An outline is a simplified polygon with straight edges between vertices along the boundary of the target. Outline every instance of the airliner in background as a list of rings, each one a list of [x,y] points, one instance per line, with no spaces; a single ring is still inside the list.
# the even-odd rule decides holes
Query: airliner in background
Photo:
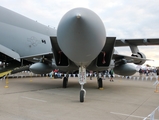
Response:
[[[135,74],[136,68],[130,64],[142,65],[147,60],[145,54],[139,51],[138,46],[145,45],[159,45],[159,38],[129,39],[116,39],[116,37],[112,37],[106,36],[106,30],[102,21],[97,14],[90,10],[86,8],[76,8],[69,11],[63,16],[59,23],[57,30],[44,25],[37,22],[3,7],[0,6],[0,61],[6,64],[2,68],[1,66],[0,73],[12,70],[11,73],[18,72],[28,69],[36,74],[45,74],[50,72],[54,69],[57,68],[61,71],[67,74],[63,79],[63,87],[66,88],[68,81],[68,75],[70,72],[79,71],[79,82],[81,86],[80,95],[80,102],[84,102],[86,92],[83,87],[86,82],[86,70],[93,71],[97,71],[98,88],[103,88],[102,79],[98,74],[100,72],[108,69],[112,67],[115,73],[119,75],[129,76]],[[129,46],[131,50],[132,54],[130,56],[118,54],[114,47],[122,47],[124,46]],[[19,68],[15,70],[18,66]]]

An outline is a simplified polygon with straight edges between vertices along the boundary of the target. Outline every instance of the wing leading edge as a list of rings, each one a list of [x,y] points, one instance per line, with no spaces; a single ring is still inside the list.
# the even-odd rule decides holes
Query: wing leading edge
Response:
[[[137,46],[150,45],[159,45],[159,38],[149,38],[147,39],[116,39],[115,47],[119,47],[133,45]]]

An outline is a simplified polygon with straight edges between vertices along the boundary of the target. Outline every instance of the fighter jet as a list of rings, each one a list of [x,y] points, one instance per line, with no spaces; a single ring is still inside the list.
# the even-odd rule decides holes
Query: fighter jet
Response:
[[[18,67],[20,68],[13,71],[17,72],[28,69],[34,73],[39,74],[45,74],[51,72],[55,67],[61,71],[66,72],[66,76],[63,79],[63,87],[66,88],[68,81],[68,73],[75,71],[79,71],[79,82],[81,86],[80,95],[80,102],[84,102],[86,91],[84,88],[84,84],[86,83],[86,70],[96,71],[97,75],[98,87],[100,90],[103,86],[102,79],[98,74],[100,72],[108,69],[113,66],[113,69],[115,73],[120,75],[127,76],[133,75],[136,71],[136,68],[129,63],[133,63],[138,65],[142,65],[147,60],[145,54],[140,52],[138,48],[139,45],[159,45],[159,38],[135,39],[116,39],[116,37],[110,37],[106,36],[106,30],[104,25],[102,21],[98,15],[94,12],[86,8],[76,8],[69,11],[63,16],[59,23],[57,30],[50,27],[41,24],[24,16],[2,7],[0,7],[0,61],[5,64],[0,70],[2,72],[13,69]],[[114,47],[129,46],[132,52],[130,56],[118,54]]]

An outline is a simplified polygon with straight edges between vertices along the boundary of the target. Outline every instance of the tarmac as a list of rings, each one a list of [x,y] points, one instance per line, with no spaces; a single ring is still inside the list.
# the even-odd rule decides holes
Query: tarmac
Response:
[[[149,115],[154,115],[155,120],[159,120],[159,93],[153,92],[156,90],[156,86],[152,84],[156,81],[155,77],[152,79],[134,79],[133,77],[128,79],[119,76],[114,78],[114,82],[110,82],[108,77],[103,82],[104,89],[102,90],[97,89],[97,81],[94,76],[92,81],[87,77],[87,82],[84,86],[87,93],[84,103],[80,103],[79,98],[80,87],[77,77],[70,77],[69,79],[68,88],[62,88],[62,79],[54,79],[47,77],[37,77],[15,78],[9,78],[7,85],[5,80],[0,80],[0,120],[142,120]],[[149,118],[145,120],[150,120]],[[7,89],[6,84],[8,87]]]

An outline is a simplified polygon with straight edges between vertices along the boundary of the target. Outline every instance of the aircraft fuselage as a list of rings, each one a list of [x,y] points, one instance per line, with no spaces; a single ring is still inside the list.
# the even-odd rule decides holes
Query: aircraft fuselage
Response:
[[[2,7],[0,7],[0,16],[1,14],[0,21],[0,37],[1,45],[5,46],[5,47],[9,48],[13,51],[18,53],[19,54],[21,58],[23,58],[40,54],[44,54],[47,53],[52,52],[51,49],[50,36],[56,36],[56,30],[52,28],[48,27],[30,19],[23,16],[7,9]]]

